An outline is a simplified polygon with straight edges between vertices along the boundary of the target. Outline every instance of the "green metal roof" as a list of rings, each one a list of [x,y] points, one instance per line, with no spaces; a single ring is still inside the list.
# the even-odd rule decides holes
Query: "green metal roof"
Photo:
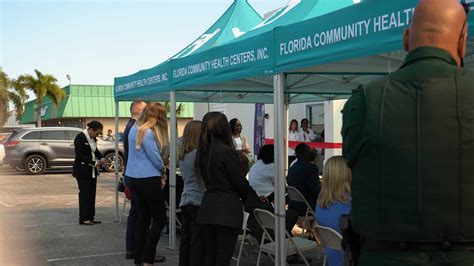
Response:
[[[111,118],[115,117],[114,102],[114,87],[110,85],[71,85],[64,88],[66,95],[61,102],[59,108],[54,105],[50,97],[44,97],[42,107],[44,112],[43,121],[52,119],[71,118]],[[25,111],[20,121],[21,124],[36,123],[36,99],[25,103]],[[129,109],[131,101],[119,102],[119,117],[129,117],[130,113]],[[184,107],[183,113],[177,116],[180,118],[193,118],[193,103],[183,103]]]

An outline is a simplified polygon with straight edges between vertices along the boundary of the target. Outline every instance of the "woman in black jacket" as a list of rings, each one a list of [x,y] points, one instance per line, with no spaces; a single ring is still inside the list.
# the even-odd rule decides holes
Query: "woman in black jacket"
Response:
[[[258,198],[255,192],[250,186],[244,175],[237,153],[233,146],[231,130],[225,115],[218,112],[210,112],[205,115],[202,122],[201,133],[196,156],[195,171],[198,178],[202,178],[206,188],[197,217],[197,223],[203,225],[206,245],[205,250],[205,265],[229,265],[233,254],[238,235],[242,227],[243,221],[243,204],[248,207],[247,211],[251,211],[251,205],[258,204]]]
[[[84,225],[91,225],[102,222],[94,220],[95,212],[95,205],[97,178],[99,173],[97,168],[105,163],[100,152],[97,148],[96,139],[102,132],[103,126],[99,121],[93,121],[87,124],[87,129],[77,135],[74,141],[75,151],[75,159],[73,167],[73,175],[77,181],[79,189],[79,224]]]

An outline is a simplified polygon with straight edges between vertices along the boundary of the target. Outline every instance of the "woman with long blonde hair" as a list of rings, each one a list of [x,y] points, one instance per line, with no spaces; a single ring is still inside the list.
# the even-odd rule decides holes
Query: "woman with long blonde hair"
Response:
[[[134,259],[136,264],[152,265],[155,262],[162,262],[166,259],[160,255],[155,259],[156,248],[163,228],[167,222],[165,205],[162,188],[163,181],[166,177],[165,172],[165,165],[164,161],[168,153],[169,144],[167,119],[165,107],[159,103],[150,103],[144,110],[134,126],[131,129],[129,133],[129,156],[125,175],[130,179],[131,187],[136,194],[136,200],[138,213],[138,217],[135,229]]]
[[[186,124],[183,135],[183,141],[179,153],[179,166],[183,177],[184,187],[179,207],[180,206],[182,214],[182,221],[180,245],[179,258],[179,266],[198,265],[204,265],[204,245],[202,231],[202,226],[196,223],[196,218],[202,199],[204,191],[204,185],[201,179],[198,179],[194,170],[194,165],[196,157],[196,151],[198,144],[201,131],[201,121],[194,120]]]
[[[350,185],[352,176],[351,171],[347,164],[346,160],[341,156],[334,156],[327,160],[323,168],[322,187],[318,197],[315,217],[318,224],[323,226],[330,227],[340,232],[339,218],[343,215],[348,215],[351,210],[351,189]],[[326,257],[330,266],[340,266],[343,262],[343,252],[329,248],[325,248]]]

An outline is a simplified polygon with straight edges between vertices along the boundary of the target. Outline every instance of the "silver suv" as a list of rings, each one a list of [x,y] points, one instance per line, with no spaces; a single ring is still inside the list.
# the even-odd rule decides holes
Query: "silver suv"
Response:
[[[6,153],[5,159],[9,165],[29,174],[41,174],[47,169],[65,169],[72,168],[75,157],[74,140],[77,135],[84,129],[68,127],[44,127],[42,128],[29,128],[21,129],[12,133],[12,134],[3,145]],[[115,171],[115,146],[114,142],[98,140],[98,148],[106,160],[107,164],[105,170],[111,172]],[[122,169],[123,155],[123,144],[119,142],[119,169]]]

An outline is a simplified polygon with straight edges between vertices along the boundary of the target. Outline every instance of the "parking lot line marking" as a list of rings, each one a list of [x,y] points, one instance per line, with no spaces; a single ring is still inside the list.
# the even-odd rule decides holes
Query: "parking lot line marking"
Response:
[[[1,205],[7,208],[16,207],[14,205],[10,205],[1,201],[0,200],[0,205]]]
[[[110,196],[98,202],[96,202],[96,206],[104,202],[113,198],[114,198],[114,196]]]
[[[47,259],[47,262],[56,262],[61,261],[74,260],[88,258],[102,257],[109,256],[123,255],[126,253],[124,252],[116,252],[114,253],[110,253],[91,255],[79,256],[67,257],[61,258]]]

